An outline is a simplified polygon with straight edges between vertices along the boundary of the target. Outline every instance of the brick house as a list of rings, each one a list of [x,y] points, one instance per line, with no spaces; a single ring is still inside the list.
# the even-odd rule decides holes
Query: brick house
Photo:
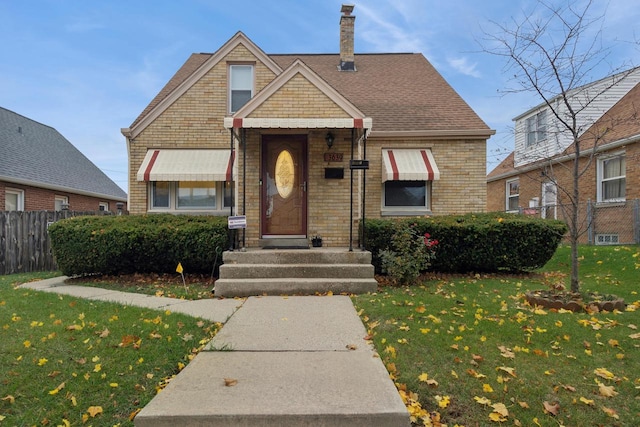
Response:
[[[126,210],[127,194],[58,132],[52,127],[42,124],[9,110],[0,107],[0,186],[0,208],[5,211],[58,211],[66,208],[76,211],[106,211],[117,212],[118,208]]]
[[[122,130],[129,152],[129,205],[131,213],[173,212],[247,216],[243,238],[245,247],[258,247],[300,239],[306,241],[319,234],[327,247],[358,245],[357,226],[362,217],[422,216],[485,211],[486,205],[486,141],[493,133],[422,55],[413,53],[354,54],[354,6],[343,5],[340,23],[340,54],[266,54],[240,31],[214,53],[193,54],[130,126]]]
[[[581,153],[579,167],[586,172],[580,177],[579,215],[583,232],[579,242],[597,244],[640,243],[640,68],[605,78],[577,89],[575,96],[585,93],[603,93],[578,117],[581,128],[580,141]],[[546,105],[540,105],[519,116],[515,120],[516,138],[515,150],[487,175],[487,211],[509,211],[560,219],[565,217],[564,207],[569,204],[567,192],[571,187],[573,162],[576,153],[574,144],[564,136],[553,131],[558,128]]]

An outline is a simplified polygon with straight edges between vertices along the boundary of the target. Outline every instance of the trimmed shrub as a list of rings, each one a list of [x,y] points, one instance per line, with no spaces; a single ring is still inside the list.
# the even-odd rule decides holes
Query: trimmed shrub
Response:
[[[59,269],[66,275],[75,275],[96,273],[107,274],[150,273],[167,273],[174,272],[178,262],[182,263],[184,270],[191,273],[211,273],[216,258],[229,244],[226,217],[196,216],[161,214],[153,215],[108,216],[88,216],[69,218],[52,224],[49,229],[54,254]]]
[[[367,220],[367,249],[371,251],[376,272],[382,272],[382,264],[378,253],[389,249],[389,243],[394,232],[394,223],[402,223],[413,226],[418,233],[423,234],[427,233],[438,242],[430,269],[434,271],[458,273],[479,272],[522,272],[534,270],[543,266],[553,255],[567,229],[566,224],[560,221],[527,217],[522,215],[499,213],[483,213],[479,214],[453,215],[424,218],[408,218],[392,220]]]

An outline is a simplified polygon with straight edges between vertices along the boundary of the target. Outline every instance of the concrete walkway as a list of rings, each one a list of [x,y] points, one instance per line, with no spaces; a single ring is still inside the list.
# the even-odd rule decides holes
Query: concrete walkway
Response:
[[[179,375],[135,417],[136,427],[196,426],[410,426],[408,413],[383,364],[369,343],[364,340],[366,331],[348,296],[251,297],[245,300],[227,299],[212,299],[192,301],[127,293],[82,286],[66,285],[63,277],[21,285],[28,288],[91,299],[178,312],[225,324],[204,351],[200,352]]]

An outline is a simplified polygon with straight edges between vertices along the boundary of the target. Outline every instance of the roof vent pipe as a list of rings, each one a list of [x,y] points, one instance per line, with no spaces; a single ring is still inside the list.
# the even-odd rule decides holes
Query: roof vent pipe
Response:
[[[354,32],[355,16],[351,15],[352,12],[355,6],[352,4],[343,4],[341,10],[342,15],[340,21],[340,58],[339,71],[355,71],[354,54]]]

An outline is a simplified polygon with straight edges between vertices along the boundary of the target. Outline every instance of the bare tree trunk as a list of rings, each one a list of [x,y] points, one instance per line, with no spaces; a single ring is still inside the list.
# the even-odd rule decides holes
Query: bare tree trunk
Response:
[[[576,134],[574,137],[575,151],[574,168],[572,176],[573,180],[573,191],[571,203],[570,237],[571,251],[571,272],[570,283],[571,291],[575,293],[580,292],[579,271],[578,249],[579,227],[579,181],[580,173],[579,169],[580,153],[580,143]]]

